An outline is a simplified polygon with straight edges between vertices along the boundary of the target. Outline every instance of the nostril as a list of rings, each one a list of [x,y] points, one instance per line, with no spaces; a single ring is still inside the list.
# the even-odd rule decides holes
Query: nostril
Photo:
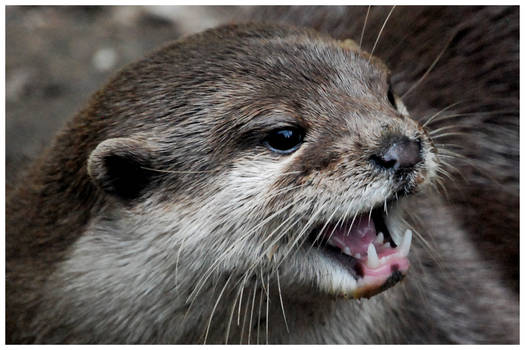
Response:
[[[413,167],[422,161],[421,154],[421,144],[419,140],[411,140],[404,136],[402,139],[395,140],[386,147],[386,151],[381,155],[375,155],[371,157],[372,161],[381,167],[387,169],[392,169],[396,170],[409,168]]]
[[[389,169],[395,167],[396,161],[397,160],[388,160],[383,158],[383,156],[374,155],[369,158],[373,161],[372,162],[382,168]]]

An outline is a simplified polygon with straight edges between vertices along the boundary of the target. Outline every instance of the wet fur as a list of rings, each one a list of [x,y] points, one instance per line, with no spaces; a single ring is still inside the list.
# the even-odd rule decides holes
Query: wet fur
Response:
[[[304,264],[292,254],[288,267],[284,264],[278,277],[263,268],[246,278],[241,308],[233,302],[240,299],[239,288],[231,288],[235,281],[215,273],[198,293],[194,293],[195,278],[214,264],[216,252],[228,252],[220,260],[218,271],[244,271],[250,264],[251,255],[264,256],[267,248],[253,242],[242,242],[251,249],[229,250],[233,238],[220,236],[210,239],[208,224],[220,225],[221,214],[243,217],[248,210],[240,204],[253,205],[262,187],[273,185],[274,175],[285,172],[290,183],[296,183],[297,172],[306,177],[305,169],[278,165],[264,174],[254,173],[247,177],[245,171],[261,160],[256,157],[235,158],[239,150],[250,150],[255,141],[242,133],[243,124],[230,124],[227,132],[218,125],[183,125],[188,116],[203,113],[224,113],[226,108],[242,110],[247,101],[242,100],[243,72],[232,69],[239,83],[238,105],[223,105],[217,111],[202,101],[204,95],[223,98],[220,78],[225,76],[222,68],[202,70],[219,88],[204,86],[199,94],[185,86],[174,86],[168,71],[156,80],[155,75],[171,56],[161,54],[145,64],[130,67],[93,98],[90,106],[75,118],[8,201],[7,212],[7,318],[8,342],[140,343],[201,342],[247,341],[249,328],[252,342],[290,343],[445,343],[517,342],[517,304],[515,291],[502,282],[501,274],[485,261],[482,242],[471,240],[462,220],[455,216],[455,206],[463,203],[457,199],[450,204],[436,194],[415,199],[411,204],[420,220],[417,230],[431,242],[431,249],[416,241],[411,253],[413,268],[405,281],[380,295],[365,301],[322,298],[301,286],[308,273],[292,267]],[[104,148],[96,146],[106,139],[115,137],[140,162],[157,155],[145,168],[166,169],[166,173],[143,170],[148,183],[129,199],[108,197],[101,188],[112,188],[112,184],[95,186],[88,176],[88,156],[95,148],[104,155]],[[328,172],[338,157],[323,159],[305,154],[300,163],[307,169]],[[436,98],[430,95],[428,99],[406,99],[412,115],[432,114]],[[262,95],[249,101],[254,113],[266,113],[276,106],[267,97],[274,89],[261,89]],[[184,52],[195,52],[195,57],[201,57],[206,44],[215,40],[209,32],[186,44]],[[194,231],[188,240],[182,243],[169,233],[191,226]],[[195,151],[188,135],[202,132],[210,138]],[[238,183],[240,187],[225,189],[214,177],[228,168],[229,178],[224,183]],[[261,26],[246,36],[290,36],[288,31],[268,33]],[[175,129],[164,122],[175,109],[180,117],[183,127]],[[188,73],[184,78],[192,86],[201,85],[205,77]],[[470,193],[487,178],[474,177],[462,193]],[[136,126],[130,117],[147,118],[151,131]],[[261,284],[271,282],[268,312]],[[403,69],[392,78],[397,88],[403,87]],[[139,149],[128,139],[130,135],[148,145]],[[127,84],[151,75],[151,84]],[[277,93],[279,97],[294,92],[293,85]],[[232,134],[247,137],[213,139],[217,135]],[[290,103],[301,99],[292,95],[284,99]],[[203,206],[201,198],[218,198]],[[475,161],[488,154],[481,152],[471,157]],[[336,37],[347,33],[330,29]],[[210,216],[208,208],[215,208],[219,212]],[[323,83],[329,74],[318,74]],[[407,79],[405,91],[415,80]],[[516,170],[507,165],[511,178]],[[110,123],[100,115],[112,115]],[[311,101],[314,108],[324,101]],[[219,147],[223,152],[209,152]],[[231,54],[225,44],[225,55]],[[485,145],[491,153],[496,149]],[[500,261],[500,270],[507,271]],[[249,327],[249,315],[254,323]]]

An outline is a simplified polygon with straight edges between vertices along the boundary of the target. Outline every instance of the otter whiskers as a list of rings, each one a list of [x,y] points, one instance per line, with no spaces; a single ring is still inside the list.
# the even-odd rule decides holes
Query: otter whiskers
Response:
[[[413,84],[410,88],[401,95],[401,99],[405,97],[421,84],[428,75],[434,68],[452,41],[459,31],[459,27],[455,32],[453,32],[441,51],[431,64],[424,74],[422,75],[420,79]]]
[[[362,47],[362,43],[365,30],[366,25],[369,15],[371,7],[371,5],[370,4],[367,8],[367,12],[366,13],[364,23],[361,32],[359,44],[359,47]]]
[[[208,270],[203,273],[200,281],[195,285],[194,292],[188,296],[188,300],[193,301],[206,281],[206,280],[212,273],[218,264],[233,250],[234,250],[237,244],[244,241],[246,239],[251,237],[253,233],[257,232],[269,222],[280,215],[291,207],[293,207],[295,203],[292,202],[282,208],[276,212],[272,214],[260,221],[253,227],[249,231],[245,232],[231,245],[224,251],[208,269]],[[286,192],[285,190],[291,190],[295,187],[290,187],[290,188],[280,191],[279,194]],[[258,220],[260,218],[254,218],[254,220]],[[268,196],[267,199],[272,197]]]
[[[382,33],[385,27],[387,22],[390,17],[396,6],[392,6],[392,7],[385,20],[378,34],[371,51],[370,54],[368,61],[369,63],[371,59],[379,40]]]

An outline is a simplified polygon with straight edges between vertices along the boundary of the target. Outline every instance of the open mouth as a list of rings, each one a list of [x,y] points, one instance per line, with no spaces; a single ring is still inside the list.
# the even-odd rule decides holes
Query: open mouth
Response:
[[[343,296],[362,297],[369,297],[391,287],[403,278],[409,267],[408,255],[411,245],[412,233],[409,229],[403,233],[391,232],[387,226],[383,209],[377,208],[369,212],[360,214],[345,222],[324,224],[312,233],[311,239],[320,252],[344,267],[351,275],[355,281],[355,287],[350,293]]]

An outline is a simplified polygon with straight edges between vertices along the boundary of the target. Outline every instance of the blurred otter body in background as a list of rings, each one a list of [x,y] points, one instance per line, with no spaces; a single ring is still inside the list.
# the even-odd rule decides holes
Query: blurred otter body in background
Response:
[[[50,285],[46,278],[58,268],[54,265],[71,251],[70,246],[75,242],[67,235],[67,229],[86,222],[95,211],[67,213],[71,208],[57,202],[58,212],[48,203],[38,209],[41,220],[38,225],[49,227],[59,224],[65,235],[50,246],[48,237],[39,233],[33,237],[24,237],[21,222],[30,217],[24,211],[31,203],[15,197],[23,191],[23,184],[12,194],[7,207],[8,259],[16,256],[30,246],[39,257],[27,265],[8,265],[8,342],[181,342],[266,341],[259,334],[266,322],[267,341],[274,343],[368,343],[517,342],[518,316],[517,304],[518,160],[518,39],[518,7],[397,8],[390,14],[388,8],[360,8],[310,7],[276,8],[249,8],[253,19],[311,27],[339,39],[352,38],[366,50],[383,59],[393,74],[391,78],[394,92],[401,96],[412,117],[428,124],[433,139],[450,151],[443,160],[465,178],[451,171],[452,179],[443,178],[445,199],[436,194],[418,199],[419,222],[414,223],[426,241],[415,242],[412,270],[404,283],[367,301],[312,299],[287,293],[291,287],[284,285],[283,300],[275,299],[261,313],[261,303],[250,301],[255,324],[249,337],[242,321],[241,308],[214,304],[219,299],[198,300],[200,312],[193,308],[189,317],[171,319],[159,303],[141,305],[146,309],[155,310],[166,327],[150,322],[152,329],[143,328],[146,321],[135,323],[125,317],[120,324],[127,331],[117,334],[104,328],[104,322],[90,334],[72,332],[72,319],[56,322],[62,315],[51,306],[41,307],[40,295],[28,293],[23,305],[9,303],[38,270],[32,289],[45,286],[47,294],[60,284],[54,279]],[[67,188],[54,187],[81,202],[97,198],[91,187],[78,183],[86,192],[75,193]],[[204,294],[216,298],[228,281],[217,279],[215,293]],[[78,177],[73,158],[66,169],[74,179]],[[53,165],[44,161],[41,168],[53,179]],[[40,172],[36,170],[24,183],[37,183]],[[263,294],[247,290],[244,298],[263,298]],[[104,202],[89,202],[89,208],[104,208]],[[46,221],[46,214],[59,217],[60,222]],[[58,290],[53,300],[60,306],[62,294]],[[88,142],[95,136],[87,133],[79,138]],[[28,328],[17,330],[13,318]],[[286,311],[287,323],[281,315],[282,305]],[[12,236],[18,229],[22,234],[15,240]],[[45,331],[49,335],[34,333],[35,329]],[[148,150],[136,156],[147,158]],[[65,297],[62,309],[70,305]],[[18,313],[28,306],[28,313]],[[86,129],[96,127],[88,122]],[[86,163],[79,171],[85,172]]]

